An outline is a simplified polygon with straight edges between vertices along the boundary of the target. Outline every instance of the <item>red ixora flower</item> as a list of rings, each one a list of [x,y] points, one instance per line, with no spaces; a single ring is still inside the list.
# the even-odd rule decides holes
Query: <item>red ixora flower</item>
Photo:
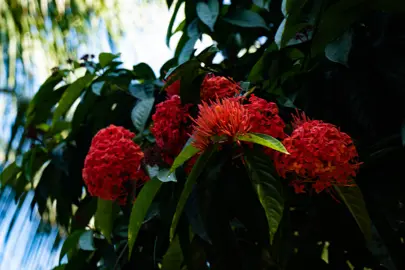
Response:
[[[201,85],[200,94],[201,100],[206,101],[215,100],[217,97],[221,99],[224,98],[233,97],[241,91],[239,84],[225,77],[221,76],[216,76],[213,74],[209,74],[205,76],[205,77]],[[180,95],[180,80],[176,80],[165,88],[169,98],[175,95]]]
[[[193,145],[200,150],[205,150],[211,143],[221,141],[234,141],[238,135],[243,135],[249,132],[251,128],[250,121],[250,117],[247,109],[242,105],[238,99],[232,98],[219,100],[218,97],[216,102],[212,102],[210,105],[203,101],[201,105],[199,105],[199,116],[194,120],[194,130],[193,139],[194,137]]]
[[[124,128],[111,125],[108,127],[100,130],[93,138],[90,149],[86,157],[82,173],[83,179],[91,195],[99,197],[106,200],[111,200],[118,201],[119,204],[123,205],[127,202],[127,198],[132,195],[133,190],[138,186],[149,180],[149,179],[141,167],[144,155],[139,146],[132,141],[135,134]]]
[[[296,193],[305,193],[306,184],[311,184],[312,188],[318,193],[326,189],[327,191],[332,185],[343,186],[349,186],[353,185],[352,177],[355,177],[360,164],[358,161],[358,154],[351,138],[346,133],[342,132],[334,125],[317,120],[310,120],[303,113],[301,117],[295,117],[294,128],[295,128],[290,137],[284,138],[283,143],[290,155],[285,155],[276,151],[274,160],[277,171],[284,178],[291,177],[292,181],[291,183],[294,188]]]
[[[281,139],[285,137],[284,129],[285,127],[285,123],[278,114],[279,112],[277,105],[273,102],[269,102],[252,94],[249,99],[249,103],[245,105],[249,112],[251,119],[251,132],[266,134],[276,138],[280,138]]]
[[[167,93],[169,98],[175,95],[180,95],[180,79],[178,79],[166,87],[165,90]]]
[[[152,117],[153,125],[151,131],[156,140],[156,143],[161,150],[161,155],[165,162],[170,165],[173,163],[174,159],[181,151],[188,138],[192,127],[190,119],[189,110],[192,104],[182,105],[180,98],[177,94],[165,101],[160,103],[156,107],[156,111]]]
[[[214,100],[217,98],[221,99],[233,97],[240,92],[241,89],[238,83],[237,83],[232,80],[222,76],[216,76],[213,74],[207,74],[204,79],[201,86],[200,91],[201,100],[206,101]]]

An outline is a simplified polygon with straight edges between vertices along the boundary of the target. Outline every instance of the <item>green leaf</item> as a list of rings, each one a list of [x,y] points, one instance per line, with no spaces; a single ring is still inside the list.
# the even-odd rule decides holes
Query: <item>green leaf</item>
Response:
[[[94,94],[96,94],[98,96],[102,95],[101,94],[102,89],[105,83],[105,81],[98,81],[100,82],[96,82],[91,85],[91,88]]]
[[[269,30],[269,29],[265,21],[259,14],[254,12],[250,10],[245,10],[239,9],[232,12],[228,13],[224,19],[224,21],[237,26],[249,28],[263,28]]]
[[[171,17],[167,31],[166,38],[166,44],[168,48],[170,44],[170,39],[173,34],[172,31],[173,25],[176,19],[177,15],[178,12],[181,6],[181,4],[186,0],[177,0],[173,13],[172,17]]]
[[[189,60],[193,55],[195,43],[197,42],[198,38],[199,37],[193,37],[189,39],[188,40],[182,49],[180,54],[178,57],[178,63],[181,64],[182,64]]]
[[[170,230],[170,240],[173,240],[176,232],[176,229],[183,211],[184,207],[196,181],[202,172],[209,160],[212,156],[216,149],[211,145],[203,152],[197,160],[190,173],[187,179],[179,199],[174,216],[173,217],[172,224]]]
[[[121,54],[104,53],[100,53],[99,56],[99,63],[102,68],[103,68],[109,65],[113,62],[113,60],[117,59],[120,55]]]
[[[363,234],[366,240],[371,240],[371,222],[366,206],[361,190],[358,186],[349,187],[345,187],[333,186],[350,211]]]
[[[180,153],[176,158],[173,163],[170,169],[170,172],[174,172],[177,168],[183,164],[188,160],[198,153],[200,150],[196,148],[190,143],[184,147]]]
[[[141,84],[130,84],[128,89],[132,96],[142,100],[145,99],[153,98],[154,94],[155,87],[153,84],[147,83],[143,83]]]
[[[214,31],[214,26],[216,21],[219,14],[219,4],[217,0],[209,0],[207,4],[203,2],[198,2],[196,6],[197,15],[203,23],[209,27],[212,32]]]
[[[109,243],[110,241],[111,243],[111,233],[113,229],[113,225],[114,221],[117,211],[117,207],[113,201],[105,200],[98,198],[97,204],[97,208],[95,216],[95,222],[96,228],[98,228],[105,237]]]
[[[288,152],[282,143],[278,140],[271,136],[265,134],[253,133],[248,133],[248,134],[236,137],[238,138],[236,139],[247,142],[252,142],[257,144],[262,145],[280,152],[287,154],[289,154]]]
[[[161,186],[162,182],[156,179],[152,179],[145,184],[138,195],[132,208],[129,225],[128,232],[129,259],[130,258],[132,251],[134,245],[139,231],[142,225],[149,208],[154,198],[159,190]]]
[[[283,215],[284,205],[284,200],[282,194],[282,186],[279,179],[273,176],[272,164],[268,156],[261,151],[246,151],[246,156],[245,158],[247,167],[254,187],[262,206],[265,211],[269,227],[269,231],[271,242],[273,240]]]
[[[78,241],[80,249],[89,251],[93,251],[96,250],[94,243],[93,235],[93,231],[92,230],[88,230],[86,231],[80,235],[79,242]]]
[[[177,182],[176,176],[174,172],[171,173],[169,169],[161,168],[163,169],[160,169],[157,175],[157,178],[162,182]]]
[[[68,86],[63,86],[55,90],[54,88],[61,82],[64,76],[62,73],[49,77],[42,85],[29,104],[28,108],[26,112],[27,119],[25,125],[27,127],[39,124],[45,121],[48,117],[52,108],[60,99],[62,95]]]
[[[60,262],[66,254],[68,254],[68,258],[70,254],[78,248],[78,244],[80,237],[85,231],[86,230],[77,230],[70,234],[64,242],[60,252],[59,259]]]
[[[155,80],[156,78],[155,74],[151,67],[145,63],[140,63],[137,65],[133,66],[133,70],[135,74],[136,79],[149,80]]]
[[[86,75],[78,79],[70,85],[69,86],[63,94],[57,106],[53,115],[53,123],[57,122],[60,118],[62,116],[69,110],[72,105],[81,94],[84,89],[90,85],[95,76],[89,73],[86,74]]]
[[[326,46],[335,39],[342,35],[352,24],[364,15],[367,11],[367,4],[368,0],[341,0],[330,6],[326,11],[322,13],[320,23],[311,43],[312,45],[311,51],[311,55],[314,57],[319,54],[324,52]]]
[[[138,100],[131,113],[131,118],[133,123],[135,127],[139,132],[143,132],[144,129],[151,112],[152,111],[155,99],[153,97],[151,98],[144,99],[142,100]]]
[[[325,55],[330,61],[334,62],[339,63],[347,67],[348,67],[348,62],[349,54],[351,50],[352,42],[352,32],[350,31],[346,31],[343,35],[336,40],[331,43],[328,44],[325,49]]]
[[[184,259],[180,244],[179,238],[177,235],[171,243],[167,251],[163,257],[162,266],[162,270],[178,270],[180,269]]]
[[[9,165],[1,172],[0,177],[1,186],[3,187],[3,186],[7,185],[8,182],[14,179],[21,170],[21,168],[17,166],[16,162],[14,162]]]
[[[271,0],[253,0],[253,3],[257,6],[266,10],[269,11],[269,8]]]

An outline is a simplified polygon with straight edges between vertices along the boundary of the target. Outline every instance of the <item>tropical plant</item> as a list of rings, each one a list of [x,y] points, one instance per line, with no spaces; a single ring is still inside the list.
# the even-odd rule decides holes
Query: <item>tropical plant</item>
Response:
[[[405,4],[398,1],[376,0],[250,1],[183,1],[175,2],[173,19],[169,26],[168,39],[174,32],[183,31],[174,57],[163,66],[158,79],[147,63],[139,63],[130,70],[120,68],[119,55],[101,53],[97,60],[89,59],[73,62],[70,69],[56,70],[44,83],[30,102],[23,123],[25,137],[32,143],[31,148],[5,169],[1,176],[2,185],[12,185],[20,197],[26,189],[33,189],[41,216],[55,208],[57,221],[68,234],[60,255],[60,269],[259,269],[404,269],[405,238],[403,169],[404,157],[403,62],[399,52],[403,46]],[[204,33],[218,43],[195,56],[194,44]],[[181,3],[185,3],[186,19],[173,31],[173,22]],[[225,59],[218,63],[218,54]]]

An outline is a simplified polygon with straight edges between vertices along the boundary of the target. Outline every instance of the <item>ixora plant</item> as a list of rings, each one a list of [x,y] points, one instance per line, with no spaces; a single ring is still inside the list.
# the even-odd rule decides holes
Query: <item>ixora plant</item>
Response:
[[[169,26],[168,39],[177,31],[183,32],[174,57],[164,64],[158,77],[146,63],[137,64],[131,70],[122,68],[117,54],[101,53],[96,60],[92,57],[70,62],[68,66],[56,70],[42,85],[29,104],[21,105],[12,132],[11,144],[16,145],[14,162],[9,162],[1,175],[1,184],[14,187],[17,199],[23,197],[28,189],[35,191],[34,202],[45,223],[56,221],[65,239],[56,269],[250,269],[405,269],[405,225],[404,150],[404,63],[395,51],[403,49],[403,17],[393,14],[405,10],[400,1],[232,1],[230,5],[217,1],[179,1],[174,4],[174,14]],[[210,35],[217,44],[197,54],[192,48],[202,34]],[[172,32],[177,12],[184,2],[186,19]],[[19,143],[14,140],[19,133],[23,134]],[[225,59],[216,61],[218,55]]]

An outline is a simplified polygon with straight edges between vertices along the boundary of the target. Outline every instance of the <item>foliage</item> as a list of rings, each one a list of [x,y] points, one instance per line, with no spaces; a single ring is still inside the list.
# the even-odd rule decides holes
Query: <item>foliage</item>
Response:
[[[169,6],[185,4],[186,19],[177,28],[183,32],[174,57],[165,64],[158,79],[145,63],[136,65],[133,70],[122,69],[116,55],[101,54],[98,62],[90,60],[69,70],[57,70],[42,86],[29,104],[23,123],[26,139],[32,143],[30,150],[20,155],[20,161],[10,164],[1,175],[1,185],[11,185],[20,193],[33,188],[41,216],[50,211],[48,201],[56,202],[57,221],[69,234],[60,256],[68,255],[68,263],[57,268],[105,269],[405,269],[405,248],[403,164],[405,160],[403,148],[404,134],[404,63],[400,51],[404,44],[405,24],[401,14],[405,7],[400,1],[373,0],[233,1],[229,6],[219,1],[198,1],[180,0],[167,2]],[[362,163],[356,178],[349,186],[334,186],[318,193],[312,191],[296,195],[289,179],[282,179],[274,168],[271,153],[287,151],[279,140],[253,131],[233,137],[211,138],[214,143],[203,152],[195,147],[191,137],[172,164],[163,164],[150,129],[156,105],[167,99],[165,88],[180,79],[180,97],[183,104],[191,104],[190,116],[197,119],[201,83],[209,72],[240,82],[241,94],[246,97],[252,93],[262,98],[277,102],[280,115],[287,124],[285,133],[292,134],[291,115],[297,107],[304,110],[309,117],[337,125],[353,139]],[[85,190],[81,172],[92,140],[97,132],[111,124],[124,127],[136,133],[134,140],[145,151],[154,154],[145,164],[151,180],[138,191],[135,202],[120,207],[113,202],[94,201]],[[194,56],[193,46],[203,33],[210,35],[217,44]],[[86,73],[72,83],[67,79],[71,73]],[[212,61],[220,52],[225,57],[221,63]],[[168,40],[174,30],[171,22],[168,33]],[[187,172],[187,166],[193,161],[194,166]],[[96,225],[90,221],[95,215]]]

